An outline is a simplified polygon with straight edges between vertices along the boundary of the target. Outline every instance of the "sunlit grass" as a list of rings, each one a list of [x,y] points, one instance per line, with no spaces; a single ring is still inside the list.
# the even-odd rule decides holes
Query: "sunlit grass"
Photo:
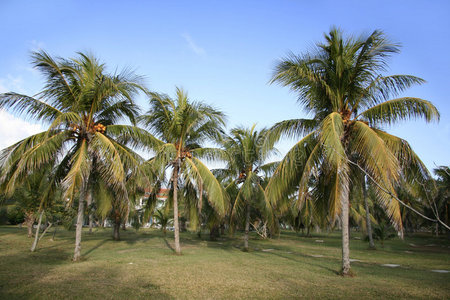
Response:
[[[242,241],[238,235],[234,238],[224,237],[214,242],[208,241],[206,233],[201,240],[195,234],[183,233],[181,239],[183,256],[176,256],[171,249],[173,235],[169,232],[166,237],[158,230],[142,230],[137,233],[130,229],[122,233],[122,241],[112,242],[110,229],[98,230],[92,235],[84,234],[82,245],[83,260],[77,264],[70,261],[74,244],[74,233],[58,229],[55,241],[50,241],[51,233],[42,240],[36,253],[28,252],[32,241],[26,237],[25,229],[5,226],[0,228],[0,299],[34,298],[39,299],[124,299],[147,298],[155,299],[174,298],[194,299],[203,298],[215,299],[252,298],[356,298],[450,298],[450,274],[432,273],[432,269],[450,269],[450,243],[444,238],[438,239],[425,235],[408,238],[404,241],[397,239],[386,241],[384,249],[378,245],[378,250],[367,250],[367,244],[361,240],[351,239],[351,258],[361,260],[351,264],[356,277],[346,278],[336,275],[340,267],[340,239],[337,233],[329,235],[321,234],[308,239],[289,232],[284,232],[279,239],[261,240],[255,236],[251,236],[249,253],[241,251]],[[399,264],[398,269],[379,266],[386,263]],[[315,240],[324,240],[320,244]]]

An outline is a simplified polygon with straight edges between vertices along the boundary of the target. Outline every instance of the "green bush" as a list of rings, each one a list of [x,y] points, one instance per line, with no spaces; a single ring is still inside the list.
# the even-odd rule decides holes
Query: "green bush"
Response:
[[[22,209],[21,209],[15,205],[14,205],[7,207],[7,217],[9,224],[14,225],[16,225],[24,222],[24,217],[25,217]]]
[[[1,207],[0,210],[0,225],[6,225],[8,223],[8,219],[7,208],[5,207]]]

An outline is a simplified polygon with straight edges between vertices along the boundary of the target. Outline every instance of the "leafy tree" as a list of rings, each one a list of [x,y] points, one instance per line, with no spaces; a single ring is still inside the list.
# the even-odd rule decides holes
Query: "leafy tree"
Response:
[[[128,197],[125,185],[125,169],[137,169],[141,161],[138,155],[129,149],[122,141],[125,136],[130,144],[134,145],[145,140],[147,145],[152,137],[143,130],[133,125],[117,125],[124,118],[134,124],[138,109],[132,98],[140,91],[145,91],[142,85],[142,78],[127,70],[112,74],[106,72],[106,66],[93,56],[81,53],[74,59],[53,58],[44,51],[32,53],[32,65],[43,74],[46,82],[42,91],[33,97],[12,92],[0,94],[0,107],[50,125],[46,131],[33,135],[3,150],[0,157],[0,166],[3,171],[1,179],[5,184],[6,192],[11,193],[29,173],[54,162],[56,166],[55,174],[52,180],[61,184],[64,191],[63,198],[72,201],[78,198],[78,213],[77,217],[75,247],[73,261],[79,260],[81,253],[81,238],[86,199],[91,197],[90,181],[91,174],[95,171],[101,179],[116,196],[124,199]]]
[[[190,181],[194,182],[200,199],[203,191],[207,194],[211,204],[220,215],[224,213],[227,200],[224,190],[209,169],[203,163],[200,159],[214,159],[221,153],[216,149],[203,147],[206,142],[217,140],[223,131],[224,121],[224,114],[210,106],[200,102],[191,102],[184,91],[177,87],[175,100],[166,95],[151,92],[150,109],[141,119],[142,123],[149,128],[150,132],[162,141],[152,162],[156,170],[165,170],[169,167],[172,171],[171,186],[173,197],[174,223],[175,235],[175,250],[177,254],[181,253],[179,238],[179,224],[178,195],[179,187]]]
[[[402,231],[401,215],[398,202],[390,195],[395,195],[395,185],[402,170],[406,176],[425,176],[427,171],[405,140],[389,134],[380,127],[384,125],[392,125],[400,121],[419,117],[423,117],[426,121],[439,120],[438,110],[431,102],[414,97],[389,98],[398,95],[410,86],[423,83],[422,79],[408,75],[382,76],[387,67],[387,58],[393,54],[399,52],[399,47],[388,40],[382,32],[376,31],[367,36],[345,38],[340,30],[332,29],[325,37],[325,43],[318,43],[312,52],[300,55],[291,54],[277,63],[272,80],[284,86],[288,86],[299,95],[299,102],[305,110],[313,115],[311,119],[298,119],[282,121],[273,126],[272,131],[275,137],[279,135],[298,137],[305,135],[286,155],[269,183],[268,190],[271,199],[275,204],[282,199],[287,190],[297,189],[299,203],[305,200],[310,179],[320,174],[323,187],[317,201],[326,200],[328,211],[332,221],[339,215],[342,229],[342,275],[350,274],[348,223],[349,219],[349,192],[352,179],[350,175],[350,166],[356,164],[390,194],[378,189],[376,199],[382,206],[398,231]],[[357,160],[349,160],[357,156]]]

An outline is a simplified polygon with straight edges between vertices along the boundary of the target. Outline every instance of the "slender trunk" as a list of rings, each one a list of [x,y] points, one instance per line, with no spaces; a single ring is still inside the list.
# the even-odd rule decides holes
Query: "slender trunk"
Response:
[[[349,255],[350,251],[349,246],[349,202],[348,193],[342,197],[341,226],[342,224],[342,275],[350,275],[350,262]]]
[[[448,224],[449,224],[449,218],[448,203],[447,203],[445,207],[446,207],[445,214],[445,223]],[[446,229],[445,229],[447,234],[447,238],[449,238],[450,240],[450,230]]]
[[[201,238],[202,220],[202,213],[203,195],[203,183],[201,179],[200,179],[198,184],[199,192],[199,197],[197,210],[198,216],[198,229],[197,234],[198,238]]]
[[[439,225],[437,221],[435,225],[436,237],[440,236],[439,235]]]
[[[250,206],[251,205],[247,204],[246,213],[245,229],[244,242],[244,250],[247,251],[249,250],[248,239],[249,239],[249,235],[250,217]]]
[[[33,225],[35,220],[34,213],[31,211],[27,211],[25,214],[25,221],[24,223],[26,224],[28,233],[28,237],[31,238],[33,235]]]
[[[372,233],[372,228],[371,224],[369,208],[367,196],[366,177],[367,176],[364,176],[362,184],[363,192],[363,196],[366,214],[366,224],[367,232],[369,240],[369,248],[371,249],[375,249],[375,246]]]
[[[86,197],[86,201],[88,209],[89,227],[89,234],[92,234],[93,224],[93,220],[92,203],[92,191],[90,190],[88,190]]]
[[[39,233],[42,220],[43,214],[44,214],[44,210],[42,209],[40,213],[40,214],[39,218],[38,223],[35,234],[35,238],[31,248],[31,252],[34,252],[36,249],[39,239]]]
[[[52,227],[53,223],[48,223],[50,224],[46,227],[44,231],[39,238],[39,241],[44,237],[48,230]]]
[[[120,224],[121,224],[120,220],[118,220],[116,219],[113,226],[113,239],[117,241],[121,240],[120,239],[120,234],[119,232],[120,228]]]
[[[122,224],[122,230],[126,231],[126,225],[128,222],[129,215],[130,211],[130,203],[128,198],[127,210],[125,215],[124,220]]]
[[[179,227],[178,212],[177,191],[178,177],[179,167],[180,163],[178,159],[174,166],[173,175],[173,194],[174,216],[174,232],[175,246],[175,250],[176,254],[180,255],[181,254],[181,250],[179,238]]]
[[[80,191],[79,203],[78,210],[76,228],[75,246],[74,253],[73,261],[75,262],[80,260],[81,256],[81,243],[82,231],[84,220],[84,201],[85,193],[84,191]]]
[[[219,235],[219,229],[218,225],[213,225],[210,230],[210,240],[213,241],[217,240],[217,239]]]
[[[57,226],[58,222],[57,224],[56,222],[55,227],[51,240],[52,241],[56,240],[55,239],[55,237],[57,229]]]

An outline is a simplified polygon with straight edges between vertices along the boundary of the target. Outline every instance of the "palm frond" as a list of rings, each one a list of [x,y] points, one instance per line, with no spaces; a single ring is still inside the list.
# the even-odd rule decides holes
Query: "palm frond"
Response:
[[[361,113],[360,115],[364,120],[368,121],[371,126],[377,126],[385,124],[391,125],[399,121],[419,118],[423,118],[428,122],[435,121],[439,121],[440,115],[436,107],[430,102],[422,99],[416,98],[405,97],[387,101],[374,106]]]

